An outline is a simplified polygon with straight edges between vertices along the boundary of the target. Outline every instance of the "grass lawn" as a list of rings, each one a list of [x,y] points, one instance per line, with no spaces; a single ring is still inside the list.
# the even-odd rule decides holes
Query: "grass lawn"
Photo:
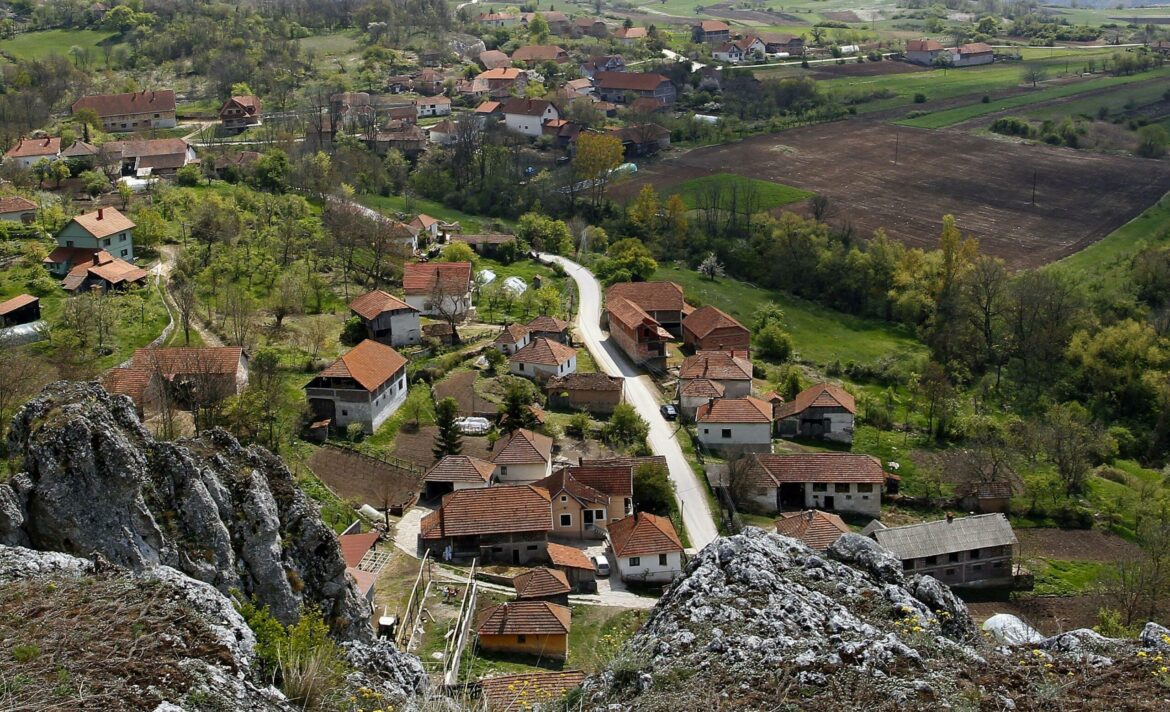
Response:
[[[501,324],[514,322],[527,323],[538,315],[532,298],[528,296],[532,289],[533,278],[539,276],[544,286],[555,285],[561,292],[563,301],[566,291],[573,288],[571,280],[556,277],[553,272],[547,265],[528,259],[521,259],[506,265],[490,258],[478,257],[475,263],[476,274],[487,269],[496,275],[491,285],[502,284],[504,280],[514,276],[523,279],[528,288],[524,293],[509,297],[501,295],[499,302],[489,309],[489,296],[492,292],[492,286],[486,285],[482,288],[476,302],[478,318],[487,323]]]
[[[358,39],[349,30],[311,36],[300,39],[299,44],[304,50],[315,52],[320,56],[329,57],[342,56],[357,51],[359,47]]]
[[[1130,76],[1116,77],[1106,76],[1073,83],[1039,89],[1030,92],[985,103],[978,102],[897,122],[902,125],[923,128],[944,128],[971,119],[1006,110],[1075,95],[1111,86],[1119,87],[1160,77],[1170,76],[1170,68]],[[1093,98],[1094,103],[1101,100]]]
[[[54,54],[68,57],[72,46],[91,49],[91,60],[95,66],[101,64],[103,60],[98,45],[103,42],[118,37],[117,33],[97,30],[47,30],[20,34],[13,38],[0,43],[0,53],[24,60],[40,59]]]
[[[355,197],[360,203],[385,214],[404,213],[409,217],[422,213],[446,222],[460,222],[464,233],[471,234],[493,230],[492,226],[506,225],[505,221],[473,215],[448,208],[437,202],[415,197],[397,196],[386,196],[363,194]]]
[[[1035,595],[1046,595],[1067,596],[1078,595],[1095,590],[1112,568],[1110,564],[1099,562],[1077,561],[1068,561],[1052,559],[1037,559],[1027,562],[1035,574]]]
[[[1119,84],[1115,90],[1108,93],[1072,100],[1049,106],[1035,107],[1023,112],[1024,116],[1035,119],[1058,119],[1068,116],[1077,116],[1082,115],[1095,118],[1101,106],[1107,108],[1112,115],[1120,114],[1125,111],[1127,105],[1139,107],[1162,100],[1169,87],[1164,81],[1153,81],[1142,84]]]
[[[732,189],[737,188],[742,191],[754,191],[758,210],[767,210],[807,199],[813,193],[778,183],[725,173],[719,173],[682,182],[673,188],[668,195],[675,194],[680,196],[688,210],[697,210],[703,203],[702,195],[708,191],[720,190],[721,208],[726,207]]]
[[[786,327],[792,335],[796,350],[802,359],[820,365],[835,361],[865,363],[891,356],[913,358],[925,356],[926,348],[907,330],[896,325],[844,314],[775,290],[764,289],[726,277],[711,282],[692,270],[660,266],[653,279],[673,281],[682,285],[689,302],[715,305],[748,326],[755,309],[769,301],[775,302],[784,310]]]

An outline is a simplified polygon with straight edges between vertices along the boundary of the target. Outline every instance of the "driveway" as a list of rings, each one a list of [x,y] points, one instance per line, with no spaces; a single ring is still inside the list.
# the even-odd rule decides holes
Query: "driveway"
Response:
[[[411,556],[417,558],[419,557],[418,541],[422,518],[431,513],[432,509],[417,503],[414,507],[410,508],[396,524],[394,530],[394,545]]]
[[[648,443],[655,454],[665,457],[684,524],[693,547],[700,550],[719,536],[707,501],[705,485],[696,476],[675,437],[675,426],[662,418],[659,412],[661,401],[656,387],[650,379],[631,364],[620,349],[600,327],[601,297],[600,285],[590,271],[575,262],[559,256],[541,254],[541,260],[559,263],[577,284],[580,304],[577,320],[578,331],[599,368],[607,374],[625,378],[625,398],[650,425]]]

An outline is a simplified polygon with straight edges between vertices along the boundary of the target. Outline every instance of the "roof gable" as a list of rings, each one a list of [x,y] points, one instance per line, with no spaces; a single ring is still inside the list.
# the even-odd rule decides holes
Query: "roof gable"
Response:
[[[518,599],[524,599],[541,598],[569,594],[571,588],[564,573],[558,570],[539,567],[514,577],[512,583]]]
[[[427,472],[423,481],[438,482],[456,482],[480,485],[490,481],[495,467],[493,463],[474,457],[466,455],[446,455]]]
[[[683,547],[673,526],[668,518],[646,513],[637,512],[609,525],[608,533],[615,555],[623,557],[665,553],[682,552]]]
[[[718,398],[699,406],[696,412],[696,421],[700,422],[745,424],[752,423],[772,423],[772,406],[767,402],[753,396],[746,396],[738,398]]]
[[[683,320],[682,326],[700,339],[708,336],[717,329],[731,329],[745,333],[749,333],[745,327],[732,317],[715,307],[711,306],[705,306],[696,309]]]
[[[802,511],[782,515],[774,524],[778,534],[798,539],[811,548],[819,550],[825,549],[838,539],[842,534],[849,533],[850,529],[838,515],[817,510]]]
[[[368,320],[374,319],[383,313],[393,311],[404,310],[419,311],[402,300],[382,290],[374,290],[356,298],[348,304],[351,311]]]
[[[366,339],[344,354],[320,373],[318,377],[351,378],[367,391],[372,392],[389,380],[406,365],[406,359],[393,348],[376,341]]]
[[[856,406],[854,397],[839,386],[822,382],[800,392],[793,401],[779,405],[776,409],[776,419],[786,418],[800,413],[810,408],[841,408],[856,415]]]
[[[759,486],[777,486],[782,483],[859,483],[884,484],[886,478],[880,462],[871,455],[847,453],[821,453],[765,454],[754,455],[751,471]]]
[[[521,428],[513,432],[511,436],[496,451],[492,459],[493,464],[502,465],[543,464],[551,461],[552,439],[547,436],[525,429]]]
[[[703,351],[686,358],[679,370],[679,378],[683,380],[702,378],[721,381],[730,380],[751,380],[753,371],[751,362],[744,358],[736,356],[729,352],[717,351]]]
[[[543,533],[552,529],[552,518],[548,491],[529,485],[519,485],[459,490],[444,496],[441,506],[423,518],[420,529],[423,539],[440,539],[446,537],[462,537],[508,533]]]
[[[403,284],[406,295],[429,295],[437,289],[450,296],[461,296],[470,290],[472,275],[472,266],[471,262],[423,263],[411,262],[404,266]]]
[[[479,618],[476,625],[476,630],[479,635],[564,635],[570,632],[570,608],[542,601],[512,601],[489,608]]]
[[[568,362],[576,356],[576,349],[543,337],[539,337],[531,341],[510,357],[512,361],[520,363],[527,363],[539,365],[558,366]]]
[[[71,106],[71,112],[75,113],[83,109],[92,109],[101,117],[139,114],[151,112],[174,112],[176,108],[175,93],[171,90],[149,91],[145,90],[141,92],[82,96]]]

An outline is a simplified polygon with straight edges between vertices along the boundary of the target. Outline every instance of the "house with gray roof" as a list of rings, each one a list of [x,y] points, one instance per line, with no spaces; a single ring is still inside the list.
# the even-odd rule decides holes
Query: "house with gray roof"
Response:
[[[952,587],[985,588],[1013,585],[1014,581],[1013,560],[1018,542],[1010,524],[1003,514],[996,513],[958,518],[949,514],[942,520],[897,527],[885,527],[875,521],[862,532],[902,561],[904,572],[931,576]]]

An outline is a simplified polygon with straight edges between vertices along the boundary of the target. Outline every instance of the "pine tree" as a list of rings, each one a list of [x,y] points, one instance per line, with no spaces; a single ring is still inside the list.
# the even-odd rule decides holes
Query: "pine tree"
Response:
[[[449,397],[443,399],[436,404],[435,417],[438,430],[436,434],[432,451],[436,459],[440,459],[448,455],[459,455],[462,450],[462,436],[456,425],[459,409],[458,402],[453,398]]]

